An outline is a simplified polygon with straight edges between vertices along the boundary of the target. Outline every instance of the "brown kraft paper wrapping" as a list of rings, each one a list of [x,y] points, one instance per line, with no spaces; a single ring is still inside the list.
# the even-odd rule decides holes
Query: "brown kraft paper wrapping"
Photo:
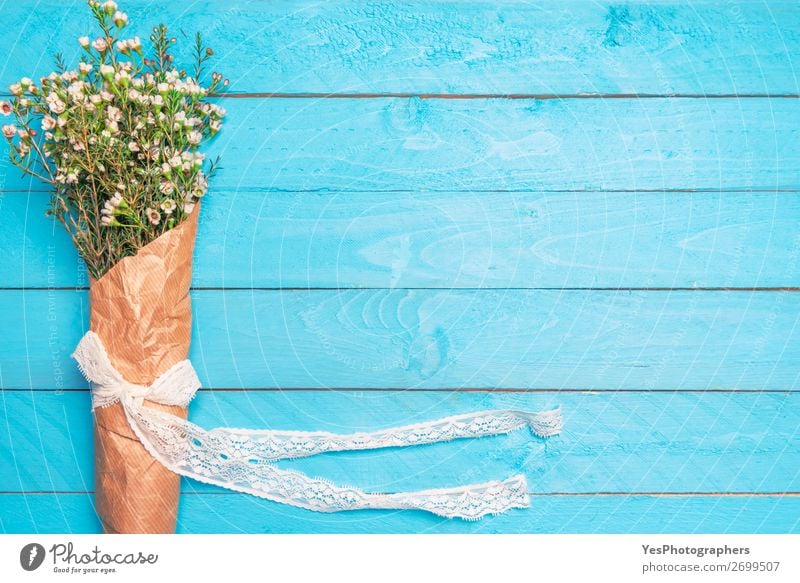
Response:
[[[192,257],[200,204],[188,218],[144,247],[134,256],[123,259],[98,280],[90,284],[90,329],[99,335],[114,366],[128,382],[147,385],[176,363],[188,357],[191,335],[191,306],[189,292],[192,273]],[[95,505],[105,533],[174,533],[176,526],[180,477],[163,466],[148,453],[130,428],[121,405],[117,403],[94,411],[95,471]],[[145,400],[143,404],[186,418],[187,408],[161,405]]]

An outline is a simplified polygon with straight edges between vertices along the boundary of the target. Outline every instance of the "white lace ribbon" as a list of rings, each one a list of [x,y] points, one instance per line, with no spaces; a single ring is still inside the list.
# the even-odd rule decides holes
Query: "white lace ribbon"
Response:
[[[131,384],[114,368],[98,335],[90,330],[79,343],[73,355],[87,379],[92,383],[92,409],[121,402],[130,426],[148,452],[172,472],[201,481],[275,501],[321,512],[361,509],[422,509],[443,517],[475,520],[487,515],[530,506],[525,475],[517,475],[503,481],[494,481],[451,488],[386,494],[365,492],[357,488],[337,486],[323,479],[309,477],[297,471],[280,469],[272,462],[327,452],[416,445],[456,439],[502,434],[526,427],[543,438],[558,434],[562,426],[561,411],[529,412],[517,410],[491,410],[452,416],[432,421],[368,432],[350,434],[273,430],[253,430],[226,428],[207,430],[179,417],[144,406],[144,399],[161,404],[186,406],[200,387],[199,380],[189,360],[178,362],[149,386]]]

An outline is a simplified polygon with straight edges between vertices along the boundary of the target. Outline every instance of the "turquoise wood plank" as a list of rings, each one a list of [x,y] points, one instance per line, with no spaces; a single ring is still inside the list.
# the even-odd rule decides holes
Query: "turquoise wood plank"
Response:
[[[236,92],[313,92],[522,93],[573,94],[634,93],[663,94],[798,93],[797,55],[800,50],[800,9],[796,2],[779,0],[663,2],[551,1],[534,3],[513,1],[390,2],[244,1],[223,6],[212,0],[179,0],[160,4],[154,13],[153,2],[128,0],[121,5],[131,15],[132,31],[147,39],[150,26],[161,20],[188,34],[201,29],[217,52],[215,66],[229,75]],[[78,57],[76,38],[90,31],[89,18],[82,1],[38,0],[35,12],[24,3],[7,0],[0,3],[7,32],[0,41],[3,86],[16,78],[50,73],[52,52],[62,51],[70,62]]]
[[[800,224],[800,198],[787,193],[716,192],[688,193],[519,193],[515,192],[421,193],[262,193],[261,191],[216,192],[204,200],[196,252],[193,283],[197,287],[444,287],[448,288],[649,287],[800,287],[796,225]],[[86,272],[63,228],[42,214],[48,200],[45,193],[0,193],[0,249],[4,249],[5,268],[0,274],[0,287],[86,286]]]
[[[546,409],[561,404],[565,419],[563,435],[545,441],[524,430],[507,435],[413,447],[330,454],[283,462],[279,465],[374,491],[391,492],[450,486],[526,474],[532,493],[630,492],[635,493],[800,492],[800,395],[789,393],[598,393],[318,392],[203,392],[192,402],[190,419],[204,427],[278,428],[343,433],[374,430],[467,412],[496,408]],[[5,392],[0,397],[0,492],[91,491],[93,487],[91,418],[88,392]],[[188,480],[186,490],[218,491],[212,487]]]
[[[563,496],[534,498],[531,507],[475,522],[442,519],[415,511],[360,511],[344,514],[324,514],[286,507],[241,495],[188,494],[182,497],[178,523],[178,533],[358,533],[367,534],[390,533],[482,533],[665,534],[797,534],[800,529],[800,496],[700,496],[696,497],[606,496]],[[40,494],[34,495],[0,494],[0,533],[97,533],[100,529],[89,494]]]
[[[194,329],[191,357],[206,388],[302,387],[377,387],[432,388],[494,387],[606,389],[764,389],[795,390],[800,387],[800,294],[785,292],[663,292],[479,290],[320,290],[316,291],[198,291],[193,293]],[[85,385],[69,355],[86,329],[88,318],[86,291],[29,290],[0,292],[0,386],[8,388],[71,388]]]
[[[301,191],[483,191],[709,189],[714,191],[796,189],[800,186],[800,99],[596,99],[548,100],[380,98],[376,99],[241,99],[225,101],[230,121],[208,153],[224,155],[223,168],[212,184],[212,193],[246,189]],[[30,183],[0,154],[0,170],[6,190],[25,189]]]

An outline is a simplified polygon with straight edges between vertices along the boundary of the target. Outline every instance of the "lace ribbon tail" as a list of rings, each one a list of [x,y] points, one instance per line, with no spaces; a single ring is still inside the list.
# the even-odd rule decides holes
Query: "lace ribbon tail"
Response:
[[[504,480],[451,488],[386,494],[365,492],[359,488],[337,486],[324,479],[309,477],[297,471],[280,469],[267,460],[250,457],[237,457],[213,447],[214,441],[209,432],[183,419],[158,411],[138,406],[134,401],[125,401],[124,405],[126,414],[133,430],[149,453],[163,465],[175,473],[203,482],[277,502],[321,512],[367,509],[415,509],[427,511],[442,517],[477,520],[488,514],[498,514],[513,508],[524,508],[529,506],[527,483],[523,474]]]
[[[377,449],[388,447],[405,447],[459,439],[504,434],[526,427],[539,437],[551,437],[561,432],[563,421],[560,407],[549,411],[537,412],[514,410],[489,410],[453,416],[431,421],[368,432],[341,434],[326,432],[316,432],[219,428],[208,431],[207,435],[214,440],[218,447],[232,448],[247,442],[249,455],[267,460],[295,459],[328,452]]]

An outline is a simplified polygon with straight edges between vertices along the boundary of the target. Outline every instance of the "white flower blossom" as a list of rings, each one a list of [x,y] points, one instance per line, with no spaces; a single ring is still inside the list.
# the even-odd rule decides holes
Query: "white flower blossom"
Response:
[[[4,137],[9,140],[13,138],[16,134],[17,130],[16,126],[10,124],[6,124],[2,126],[2,132]]]
[[[112,19],[118,28],[123,28],[128,22],[128,15],[120,11],[116,11],[113,15]]]
[[[201,133],[197,131],[191,131],[187,136],[187,140],[190,144],[194,145],[198,145],[201,141],[202,137]]]
[[[0,101],[0,113],[2,113],[2,115],[6,116],[10,115],[13,110],[13,109],[10,102],[8,101]]]
[[[165,214],[169,216],[173,213],[177,206],[174,200],[168,199],[161,203],[160,207]]]
[[[92,42],[92,47],[97,51],[101,53],[107,50],[108,46],[107,40],[105,38],[99,37]]]
[[[160,213],[156,210],[152,208],[146,208],[145,212],[151,225],[157,225],[160,223],[161,217]]]
[[[162,180],[159,186],[160,192],[166,195],[171,195],[174,190],[174,186],[171,181],[166,180]]]
[[[54,118],[49,115],[45,115],[42,120],[42,128],[45,130],[53,130],[56,126],[56,122]]]
[[[88,36],[83,36],[78,39],[79,45],[85,49],[87,49],[90,45],[90,40]]]
[[[65,111],[66,107],[63,101],[59,98],[57,94],[52,93],[47,96],[45,100],[47,104],[51,111],[57,114],[61,114]]]
[[[121,110],[117,107],[113,106],[108,106],[106,113],[108,120],[112,122],[119,122],[122,118],[122,114]]]

